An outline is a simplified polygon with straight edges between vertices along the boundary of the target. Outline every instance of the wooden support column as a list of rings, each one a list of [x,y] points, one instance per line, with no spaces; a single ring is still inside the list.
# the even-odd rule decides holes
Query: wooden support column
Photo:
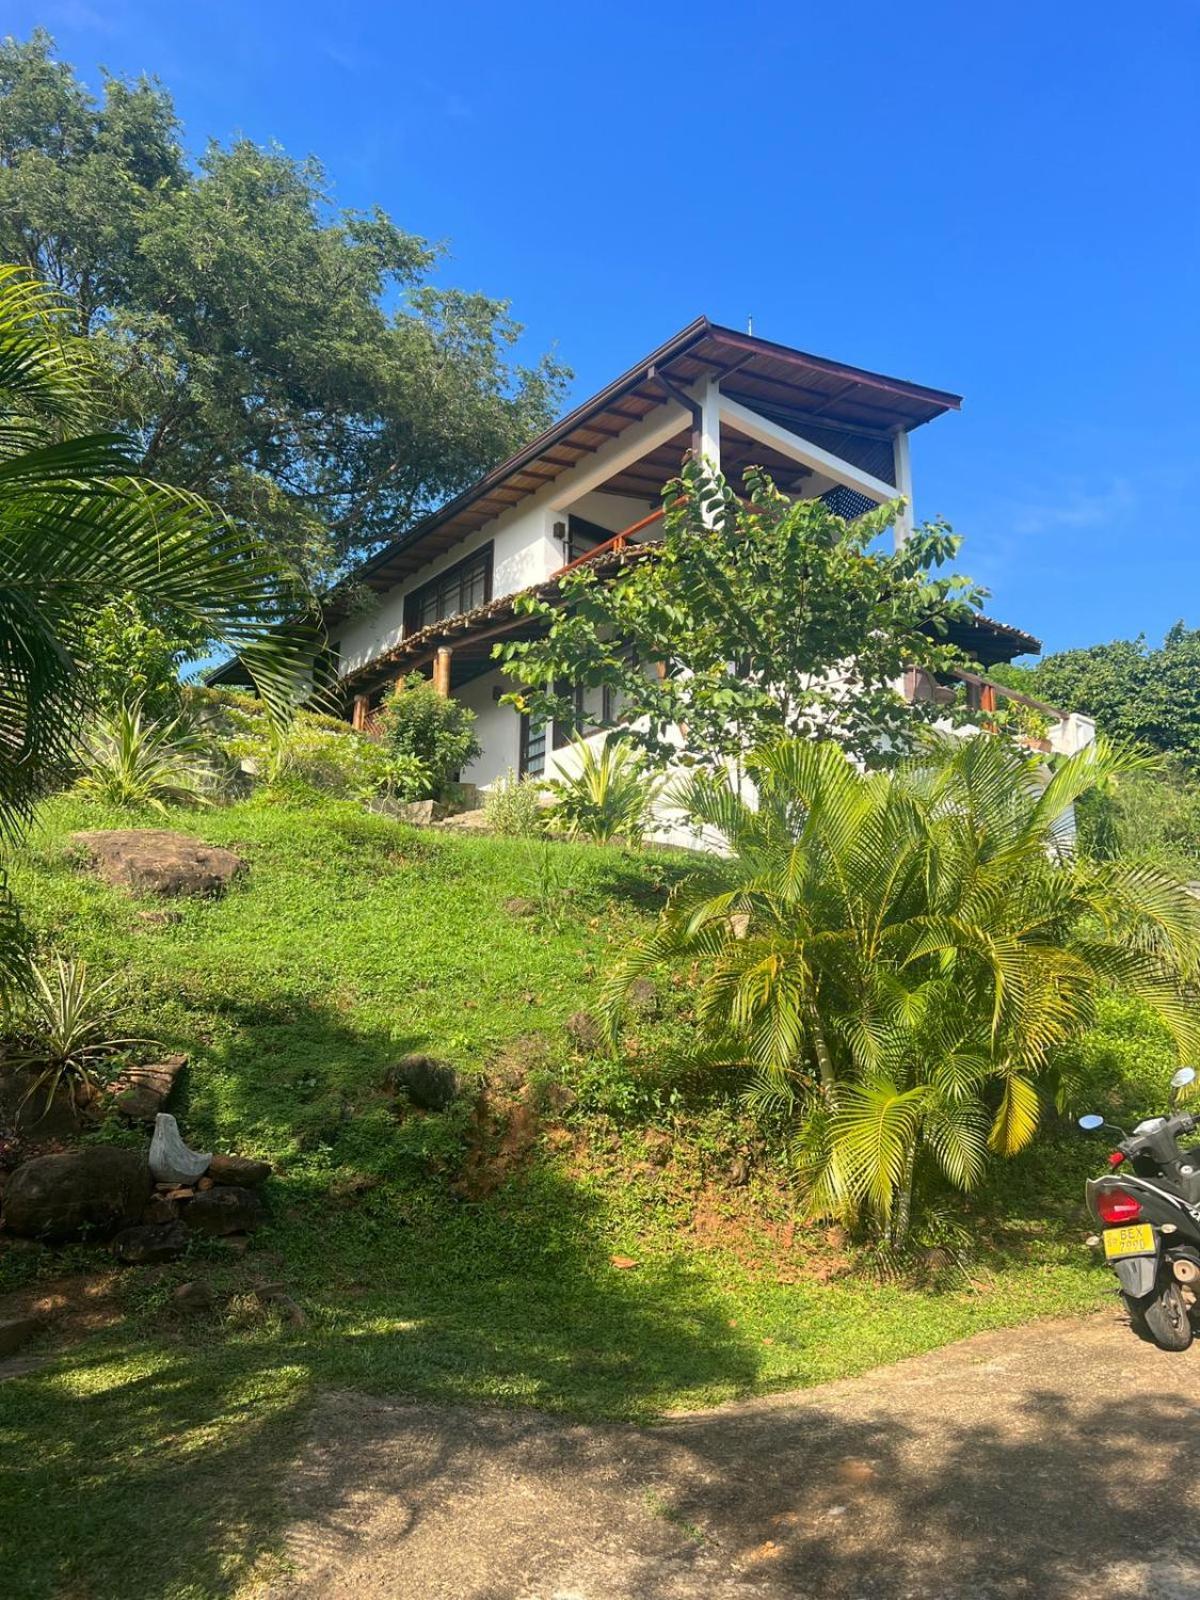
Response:
[[[369,697],[365,694],[359,694],[354,697],[352,713],[352,727],[356,730],[360,731],[364,730],[367,724],[369,713]]]
[[[452,649],[447,646],[439,646],[436,652],[433,669],[433,683],[438,694],[446,698],[450,696]]]

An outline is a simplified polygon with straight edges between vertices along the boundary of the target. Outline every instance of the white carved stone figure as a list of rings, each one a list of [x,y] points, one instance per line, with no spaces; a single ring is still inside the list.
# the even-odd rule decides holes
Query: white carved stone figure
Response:
[[[183,1185],[195,1183],[207,1170],[212,1159],[211,1153],[199,1153],[188,1147],[183,1140],[174,1115],[159,1112],[156,1117],[149,1155],[149,1162],[152,1175],[156,1182],[169,1182]]]

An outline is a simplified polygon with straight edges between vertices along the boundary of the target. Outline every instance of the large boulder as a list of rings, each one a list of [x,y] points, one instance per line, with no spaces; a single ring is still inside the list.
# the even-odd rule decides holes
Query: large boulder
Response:
[[[5,1188],[2,1221],[9,1233],[56,1243],[86,1233],[106,1236],[121,1228],[138,1222],[151,1194],[151,1178],[145,1152],[101,1146],[35,1158],[14,1170]]]
[[[206,1174],[217,1185],[252,1188],[261,1185],[270,1175],[272,1170],[269,1163],[240,1155],[213,1154]]]
[[[199,1192],[182,1208],[182,1220],[187,1227],[197,1232],[213,1236],[220,1236],[254,1231],[264,1219],[263,1201],[253,1190],[239,1187],[217,1186],[211,1189]]]
[[[207,844],[188,835],[168,830],[130,829],[79,832],[71,835],[71,841],[107,882],[140,893],[165,896],[200,895],[214,897],[223,894],[234,877],[245,869],[245,862],[230,850]]]

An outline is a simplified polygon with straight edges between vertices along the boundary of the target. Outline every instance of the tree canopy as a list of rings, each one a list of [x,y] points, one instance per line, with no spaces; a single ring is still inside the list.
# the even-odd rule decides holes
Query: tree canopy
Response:
[[[156,82],[105,77],[101,98],[93,97],[40,29],[27,41],[0,42],[0,259],[23,264],[69,297],[105,373],[94,422],[132,437],[140,470],[207,496],[253,525],[312,578],[325,578],[394,535],[541,431],[558,408],[567,372],[549,357],[525,367],[513,355],[521,330],[503,300],[434,284],[444,251],[396,225],[383,211],[334,210],[322,165],[244,140],[209,144],[197,162],[189,161],[171,94]]]
[[[1200,762],[1200,630],[1189,629],[1181,620],[1168,631],[1161,646],[1151,646],[1143,636],[1051,654],[1023,676],[1037,695],[1064,707],[1084,711],[1094,717],[1102,730],[1117,740],[1136,743],[1176,757],[1190,767]]]
[[[915,721],[940,714],[941,707],[907,705],[895,686],[908,666],[942,672],[966,660],[945,638],[946,623],[970,615],[984,593],[967,578],[937,570],[953,559],[961,542],[943,522],[923,525],[895,552],[882,544],[899,506],[885,505],[849,523],[818,500],[788,500],[761,471],[747,474],[748,503],[705,462],[690,462],[664,493],[664,541],[611,576],[584,566],[562,579],[563,605],[526,596],[521,607],[546,625],[541,636],[497,647],[508,673],[527,687],[510,698],[537,718],[570,718],[573,712],[559,685],[607,686],[616,692],[630,736],[653,751],[671,749],[696,764],[739,758],[748,747],[785,736],[826,736],[871,763],[903,747]]]

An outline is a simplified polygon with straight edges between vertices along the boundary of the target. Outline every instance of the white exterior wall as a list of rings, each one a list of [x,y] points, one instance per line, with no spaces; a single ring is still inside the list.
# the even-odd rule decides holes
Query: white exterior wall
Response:
[[[501,671],[495,670],[473,679],[455,692],[455,698],[476,714],[475,734],[482,748],[482,755],[461,772],[462,781],[486,787],[518,767],[520,716],[513,706],[497,703],[493,691],[497,688],[506,693],[513,687]]]

